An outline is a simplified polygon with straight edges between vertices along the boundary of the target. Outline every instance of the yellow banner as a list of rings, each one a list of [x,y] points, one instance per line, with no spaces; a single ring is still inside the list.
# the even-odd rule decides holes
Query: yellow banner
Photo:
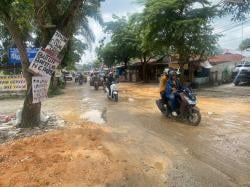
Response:
[[[26,82],[23,76],[21,75],[8,75],[4,76],[0,76],[0,92],[11,91],[23,91],[27,90],[27,87]]]

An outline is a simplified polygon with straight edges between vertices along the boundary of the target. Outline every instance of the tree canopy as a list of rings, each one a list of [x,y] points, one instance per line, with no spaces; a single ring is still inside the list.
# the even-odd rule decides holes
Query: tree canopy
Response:
[[[246,38],[248,39],[243,40],[240,45],[240,47],[239,45],[240,50],[244,51],[245,50],[250,49],[250,38]]]
[[[216,6],[212,6],[207,0],[144,0],[140,2],[144,4],[145,7],[143,13],[136,13],[128,17],[120,17],[114,16],[114,20],[105,24],[105,31],[111,35],[111,41],[106,46],[102,46],[99,54],[103,57],[105,53],[108,56],[112,55],[117,61],[112,60],[112,62],[126,62],[133,58],[138,59],[142,62],[144,67],[150,59],[160,57],[166,55],[170,55],[179,56],[179,62],[182,68],[185,63],[189,63],[191,58],[199,58],[200,60],[204,59],[215,51],[218,36],[211,33],[213,29],[210,24],[211,20],[217,15],[217,10]]]
[[[223,0],[222,10],[224,13],[233,15],[233,20],[243,20],[247,19],[248,14],[249,16],[250,10],[250,0],[225,0],[224,2]]]

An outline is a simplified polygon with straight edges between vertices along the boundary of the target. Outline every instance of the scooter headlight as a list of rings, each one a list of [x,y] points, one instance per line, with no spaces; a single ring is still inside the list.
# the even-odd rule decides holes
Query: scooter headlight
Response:
[[[197,103],[194,99],[194,101],[185,96],[184,98],[186,99],[189,105],[196,105]]]

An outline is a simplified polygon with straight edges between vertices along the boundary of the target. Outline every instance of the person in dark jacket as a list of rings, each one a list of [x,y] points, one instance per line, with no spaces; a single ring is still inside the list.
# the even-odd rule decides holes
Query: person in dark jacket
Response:
[[[182,88],[180,81],[177,79],[177,75],[175,71],[170,71],[169,74],[169,80],[167,81],[166,88],[166,97],[170,102],[173,116],[177,116],[176,109],[177,109],[179,93],[178,95],[177,91],[180,91]]]
[[[107,79],[107,86],[109,90],[109,95],[111,95],[111,86],[112,84],[115,80],[113,76],[113,74],[114,73],[110,72]]]

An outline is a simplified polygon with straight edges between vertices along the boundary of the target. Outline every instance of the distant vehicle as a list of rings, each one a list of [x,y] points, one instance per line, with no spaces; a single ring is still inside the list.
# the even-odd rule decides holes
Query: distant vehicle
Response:
[[[76,84],[79,80],[80,73],[77,72],[75,75],[75,82]]]
[[[118,102],[118,88],[117,83],[113,82],[111,86],[110,87],[110,92],[109,94],[109,90],[107,86],[105,88],[107,93],[107,97],[111,100],[117,102]]]
[[[236,86],[240,84],[242,82],[246,82],[250,83],[250,60],[249,58],[242,61],[244,62],[240,65],[237,65],[233,70],[233,75],[232,73],[233,77],[234,83]]]
[[[75,83],[78,83],[79,82],[79,78],[81,74],[83,75],[83,80],[82,81],[86,83],[87,81],[87,75],[80,73],[81,72],[77,72],[75,75]]]
[[[65,72],[64,75],[66,81],[73,81],[73,77],[71,73],[69,72]]]
[[[98,87],[103,85],[103,81],[100,76],[99,73],[100,72],[93,72],[91,76],[90,77],[90,86],[94,86],[95,90],[97,90],[100,88]]]

